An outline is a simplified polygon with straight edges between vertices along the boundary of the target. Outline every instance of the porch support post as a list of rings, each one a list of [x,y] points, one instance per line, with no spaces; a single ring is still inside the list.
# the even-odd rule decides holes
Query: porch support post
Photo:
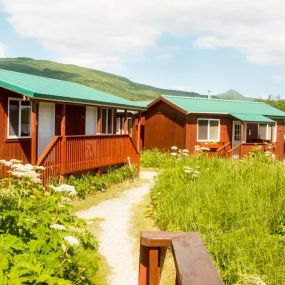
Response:
[[[99,106],[97,109],[97,124],[96,133],[99,134],[101,133],[101,109]]]
[[[61,145],[61,178],[63,178],[63,176],[66,172],[66,161],[67,163],[66,156],[66,104],[64,104],[62,105],[61,122],[61,138],[62,136]]]
[[[125,110],[124,115],[124,134],[127,134],[128,132],[128,125],[127,114],[127,110]]]
[[[37,103],[33,101],[32,100],[32,105],[31,124],[31,163],[32,165],[36,165],[37,163],[37,138],[38,134],[37,127],[37,112],[38,114],[37,107]]]
[[[141,126],[141,111],[138,111],[137,118],[137,133],[136,144],[138,152],[140,152],[141,148],[140,140]]]
[[[113,134],[116,134],[116,129],[117,125],[116,127],[117,121],[117,110],[115,109],[113,109]]]
[[[243,138],[244,126],[244,122],[241,121],[241,125],[240,136],[240,144],[241,142],[239,157],[241,160],[242,156],[242,146]]]

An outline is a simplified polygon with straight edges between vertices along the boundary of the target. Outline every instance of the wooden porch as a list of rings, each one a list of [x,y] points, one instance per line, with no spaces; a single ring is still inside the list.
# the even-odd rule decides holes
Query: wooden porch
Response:
[[[37,120],[38,116],[38,109],[34,101],[32,105],[31,136],[31,161],[33,165],[43,166],[45,168],[42,173],[42,179],[45,184],[51,177],[62,177],[73,173],[77,173],[94,170],[105,167],[130,163],[136,167],[138,174],[139,168],[139,152],[141,143],[140,136],[140,111],[134,119],[131,134],[128,131],[128,122],[127,111],[125,111],[122,125],[123,129],[120,133],[116,133],[116,117],[112,118],[113,129],[112,133],[104,134],[101,133],[101,115],[97,116],[97,132],[93,135],[67,135],[66,129],[68,125],[66,113],[66,105],[62,103],[62,112],[60,118],[59,127],[60,135],[55,135],[48,144],[41,154],[37,158],[38,136]]]
[[[114,165],[118,165],[130,162],[138,167],[139,167],[139,153],[131,138],[127,135],[102,135],[88,136],[75,135],[71,136],[55,136],[42,154],[37,163],[45,168],[43,172],[42,178],[45,183],[49,178],[54,177],[101,168]]]

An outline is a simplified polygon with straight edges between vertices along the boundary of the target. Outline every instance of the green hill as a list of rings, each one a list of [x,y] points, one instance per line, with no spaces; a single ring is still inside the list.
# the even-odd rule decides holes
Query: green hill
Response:
[[[5,58],[0,60],[0,68],[15,71],[52,78],[75,82],[89,86],[130,100],[150,100],[155,98],[162,94],[168,94],[184,96],[199,97],[205,97],[197,93],[157,88],[133,82],[126,78],[109,73],[68,64],[64,64],[43,60],[36,60],[29,58]]]
[[[252,98],[248,98],[244,96],[235,90],[231,89],[230,89],[225,92],[221,93],[217,95],[215,95],[215,97],[220,99],[237,100],[252,100]]]

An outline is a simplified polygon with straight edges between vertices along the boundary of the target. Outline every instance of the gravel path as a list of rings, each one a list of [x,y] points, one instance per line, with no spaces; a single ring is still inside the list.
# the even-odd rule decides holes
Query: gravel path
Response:
[[[112,274],[109,278],[108,284],[113,285],[133,285],[137,284],[138,270],[138,260],[135,264],[134,254],[133,249],[135,245],[135,238],[130,236],[129,230],[129,220],[131,216],[130,210],[133,205],[139,203],[142,199],[149,191],[153,182],[153,178],[157,174],[154,172],[141,171],[140,177],[149,181],[147,184],[139,187],[132,188],[122,193],[120,197],[105,201],[84,211],[78,212],[76,216],[88,220],[96,218],[102,218],[104,219],[100,224],[102,228],[102,233],[99,238],[99,251],[101,255],[105,257],[112,270]]]

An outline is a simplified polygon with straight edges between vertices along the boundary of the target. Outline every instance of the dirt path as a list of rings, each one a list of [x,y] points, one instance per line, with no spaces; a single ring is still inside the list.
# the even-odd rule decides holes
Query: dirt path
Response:
[[[133,205],[139,203],[142,199],[149,191],[153,181],[153,177],[157,174],[154,172],[142,171],[140,177],[149,181],[143,186],[132,188],[122,193],[120,197],[108,200],[101,203],[86,210],[77,213],[78,217],[88,220],[96,218],[101,218],[105,219],[100,224],[102,229],[102,233],[99,238],[99,251],[101,255],[105,257],[112,270],[112,274],[109,278],[108,284],[113,285],[133,285],[137,284],[138,266],[138,262],[135,264],[133,249],[135,245],[135,238],[130,236],[129,221],[131,217],[131,212],[130,210]]]

